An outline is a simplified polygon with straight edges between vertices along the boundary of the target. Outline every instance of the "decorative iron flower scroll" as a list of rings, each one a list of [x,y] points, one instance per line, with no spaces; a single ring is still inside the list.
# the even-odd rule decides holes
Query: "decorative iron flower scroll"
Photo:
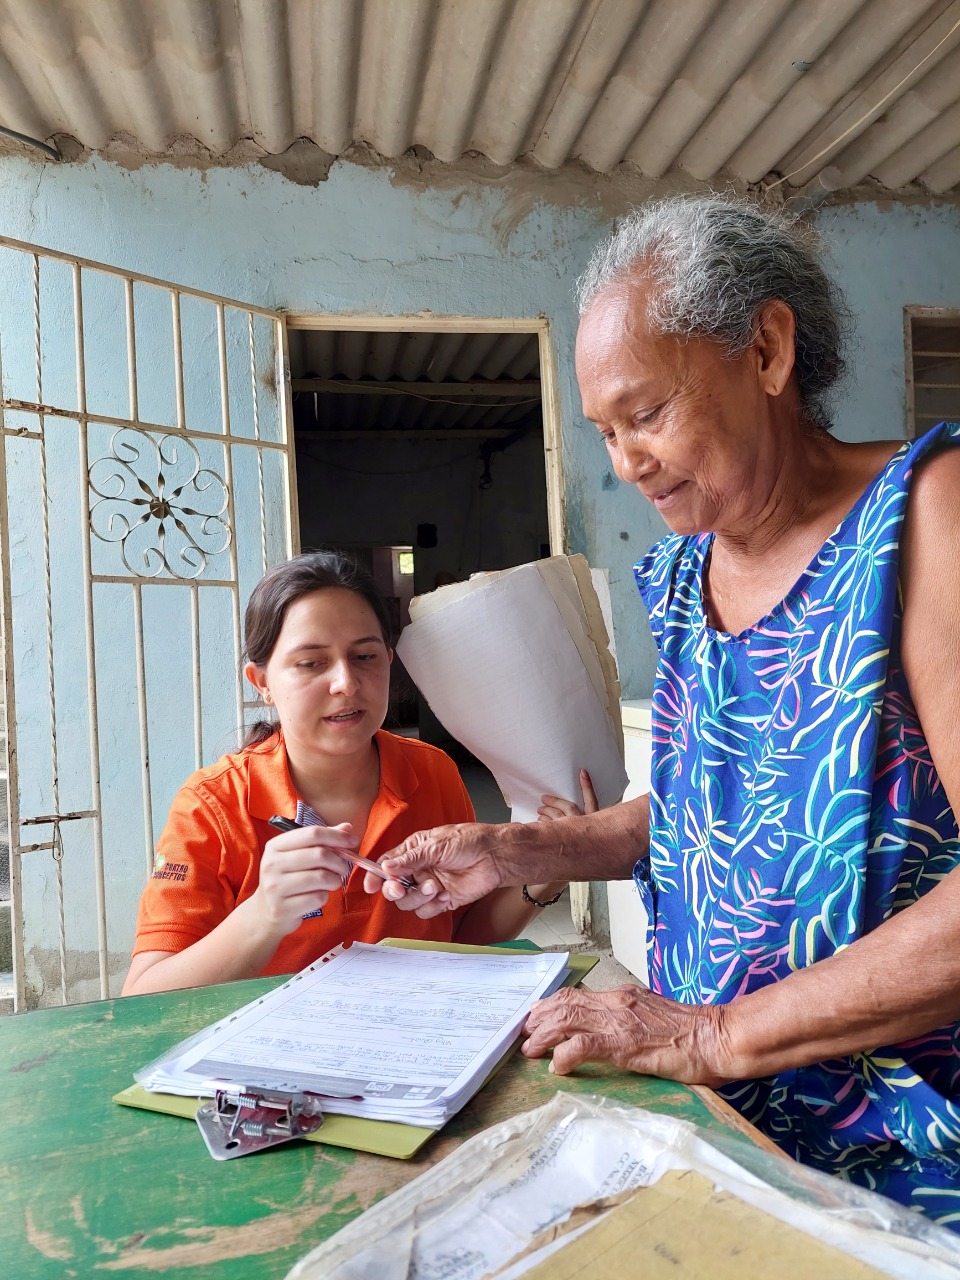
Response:
[[[201,466],[200,454],[191,440],[181,435],[155,436],[132,428],[121,428],[111,437],[111,453],[91,463],[88,472],[89,488],[96,498],[90,505],[90,529],[103,542],[119,544],[121,560],[131,575],[154,578],[165,573],[177,578],[190,579],[201,577],[210,557],[224,551],[232,540],[227,518],[228,494],[224,480],[212,469]]]

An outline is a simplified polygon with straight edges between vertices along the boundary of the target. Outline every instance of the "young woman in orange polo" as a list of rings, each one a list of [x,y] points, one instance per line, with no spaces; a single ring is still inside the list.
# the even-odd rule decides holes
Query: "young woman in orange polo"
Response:
[[[363,870],[341,856],[344,851],[375,859],[420,829],[474,820],[473,808],[453,760],[433,746],[385,732],[392,653],[387,606],[370,576],[336,552],[303,554],[270,570],[254,590],[245,615],[246,677],[277,716],[254,727],[241,750],[192,775],[176,796],[157,847],[154,870],[141,897],[133,959],[122,993],[136,994],[299,970],[342,941],[401,936],[443,941],[492,942],[514,937],[539,909],[529,900],[553,897],[564,882],[499,890],[464,910],[424,920],[363,889]],[[269,820],[279,814],[300,826],[279,834]]]

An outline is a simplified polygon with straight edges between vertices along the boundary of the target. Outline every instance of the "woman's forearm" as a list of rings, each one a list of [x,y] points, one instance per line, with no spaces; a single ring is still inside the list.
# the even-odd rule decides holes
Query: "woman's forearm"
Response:
[[[150,961],[151,953],[135,956],[123,988],[123,995],[144,994],[260,976],[282,940],[269,930],[259,916],[253,898],[242,903],[205,937],[181,951]]]
[[[645,796],[583,816],[562,818],[549,822],[505,824],[498,830],[497,860],[501,885],[544,884],[555,881],[576,881],[629,879],[637,860],[647,856],[649,849],[649,798]]]
[[[766,1076],[782,1070],[904,1042],[960,1019],[960,871],[954,871],[928,894],[840,952],[763,989],[715,1009],[718,1076],[728,1080]]]

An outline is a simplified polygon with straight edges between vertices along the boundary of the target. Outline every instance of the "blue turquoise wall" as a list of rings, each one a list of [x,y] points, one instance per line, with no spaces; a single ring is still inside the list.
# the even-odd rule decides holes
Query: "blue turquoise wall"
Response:
[[[561,394],[567,519],[571,547],[611,572],[619,656],[625,697],[648,694],[655,659],[629,572],[633,561],[664,529],[657,515],[615,482],[595,432],[581,420],[571,358],[576,319],[569,291],[591,247],[624,206],[623,192],[602,193],[583,181],[575,191],[548,176],[495,181],[462,179],[437,189],[395,179],[390,171],[340,162],[318,186],[303,186],[262,167],[196,169],[157,165],[131,169],[96,158],[81,164],[43,165],[10,158],[0,161],[0,232],[266,306],[305,312],[399,315],[420,312],[498,317],[546,315],[550,320]],[[817,215],[836,273],[860,321],[851,377],[836,407],[837,432],[851,440],[904,434],[902,308],[908,302],[960,307],[960,213],[955,207],[881,206],[870,204],[825,209]]]
[[[851,372],[838,400],[835,421],[838,435],[849,440],[904,437],[905,432],[903,307],[910,304],[960,308],[960,209],[955,204],[936,207],[867,203],[823,209],[815,220],[830,252],[831,266],[857,318],[857,336],[850,358]]]
[[[570,290],[594,242],[610,227],[612,214],[586,181],[573,199],[555,183],[528,175],[515,182],[462,181],[436,190],[393,180],[390,171],[337,163],[318,186],[299,185],[260,166],[200,171],[163,165],[129,169],[98,159],[59,167],[9,159],[0,161],[0,233],[259,304],[299,312],[393,315],[421,312],[498,317],[546,315],[550,321],[561,394],[570,547],[611,570],[625,695],[640,696],[650,685],[653,653],[629,571],[633,562],[663,527],[637,496],[616,487],[596,432],[581,421],[571,361],[576,319]]]

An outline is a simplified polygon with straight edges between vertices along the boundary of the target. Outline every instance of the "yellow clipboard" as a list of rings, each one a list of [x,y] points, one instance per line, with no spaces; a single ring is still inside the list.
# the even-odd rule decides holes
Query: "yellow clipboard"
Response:
[[[334,1114],[326,1114],[323,1125],[316,1133],[306,1136],[305,1140],[401,1159],[410,1159],[438,1130]],[[113,1101],[125,1106],[193,1119],[203,1100],[148,1091],[136,1083],[113,1096]],[[384,945],[413,949],[479,954],[502,954],[505,949],[539,950],[527,943],[496,947],[390,938],[382,940]],[[569,957],[570,972],[563,986],[577,986],[598,962],[599,957],[572,952]],[[481,1087],[485,1087],[516,1049],[514,1044],[495,1066]]]

